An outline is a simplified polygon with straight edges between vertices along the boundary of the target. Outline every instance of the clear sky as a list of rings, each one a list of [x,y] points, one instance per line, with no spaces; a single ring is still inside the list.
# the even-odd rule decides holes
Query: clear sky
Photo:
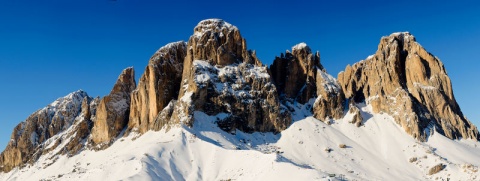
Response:
[[[187,41],[197,23],[206,18],[221,18],[237,26],[246,40],[249,48],[256,50],[258,56],[264,64],[270,65],[275,56],[301,42],[305,42],[314,50],[319,50],[321,54],[321,62],[330,74],[335,76],[348,64],[352,64],[375,52],[380,38],[393,32],[410,31],[424,47],[442,60],[452,80],[455,95],[465,115],[477,125],[480,125],[479,92],[480,94],[480,6],[478,1],[443,1],[433,0],[388,2],[384,1],[303,1],[299,0],[286,2],[278,1],[194,1],[108,0],[84,0],[80,1],[52,0],[47,1],[31,0],[0,0],[0,121],[0,146],[3,150],[15,125],[24,120],[32,113],[59,98],[79,89],[87,91],[90,96],[102,96],[107,95],[123,68],[135,66],[137,80],[142,73],[151,55],[159,48],[167,43],[180,40]]]

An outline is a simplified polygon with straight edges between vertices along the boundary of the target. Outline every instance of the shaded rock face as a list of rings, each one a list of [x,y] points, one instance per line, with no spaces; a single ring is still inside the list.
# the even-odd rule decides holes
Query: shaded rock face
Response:
[[[129,118],[130,108],[130,93],[135,89],[136,85],[134,77],[134,68],[128,68],[122,71],[109,95],[102,98],[99,104],[97,109],[95,122],[92,131],[92,140],[94,145],[109,144],[112,140],[118,136],[123,129],[127,126]]]
[[[314,54],[312,54],[311,49],[303,42],[292,47],[292,54],[288,51],[275,59],[270,67],[270,71],[273,80],[276,86],[279,91],[280,99],[285,101],[294,102],[298,102],[302,104],[308,103],[312,98],[315,99],[313,110],[314,115],[318,120],[326,121],[332,118],[338,119],[343,116],[344,102],[344,96],[341,88],[336,79],[329,75],[320,63],[320,55],[318,51]]]
[[[464,117],[454,97],[450,80],[441,61],[426,51],[415,39],[410,33],[395,33],[387,37],[382,38],[376,53],[365,60],[346,67],[345,71],[340,73],[338,79],[347,97],[359,102],[365,102],[372,105],[374,112],[385,112],[393,116],[398,124],[402,126],[407,133],[420,140],[425,141],[427,137],[434,129],[452,139],[463,138],[479,139],[478,132],[476,127]]]
[[[129,120],[127,132],[131,132],[133,129],[143,133],[151,129],[155,126],[153,125],[164,126],[156,122],[162,122],[163,120],[156,121],[157,115],[173,100],[177,99],[182,81],[183,63],[186,53],[186,42],[174,42],[176,43],[171,43],[159,49],[151,58],[144,72],[139,81],[138,87],[131,93],[131,102]]]
[[[188,125],[193,125],[193,111],[202,111],[210,115],[223,113],[227,115],[224,119],[218,121],[219,126],[226,131],[232,131],[236,129],[248,132],[257,131],[269,131],[278,132],[290,125],[291,119],[290,113],[280,105],[275,87],[272,83],[266,67],[262,66],[260,62],[252,51],[247,51],[246,41],[241,37],[239,30],[234,26],[222,20],[212,19],[200,22],[194,30],[194,35],[191,36],[187,46],[188,50],[184,63],[183,76],[179,97],[171,116],[172,122],[181,122]]]
[[[44,153],[55,149],[59,150],[58,154],[65,154],[72,155],[78,153],[84,145],[84,139],[88,136],[91,125],[91,111],[95,112],[96,106],[86,92],[80,90],[58,99],[53,103],[29,116],[26,120],[15,127],[10,141],[5,149],[0,155],[0,171],[7,172],[16,167],[21,166],[27,163],[33,163]],[[57,144],[53,143],[51,137],[65,133],[70,133],[71,140],[56,140]],[[68,143],[62,148],[56,148],[64,141]],[[76,135],[74,139],[72,135]]]
[[[292,54],[288,51],[275,59],[270,67],[271,75],[281,97],[304,104],[309,101],[309,99],[316,97],[316,81],[315,81],[317,70],[324,70],[320,62],[320,56],[318,51],[314,56],[309,48],[305,43],[301,43],[292,47]]]

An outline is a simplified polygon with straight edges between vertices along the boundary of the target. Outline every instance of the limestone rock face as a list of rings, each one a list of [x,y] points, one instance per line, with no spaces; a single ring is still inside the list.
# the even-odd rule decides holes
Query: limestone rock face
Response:
[[[325,72],[325,70],[319,70],[316,77],[317,97],[313,106],[314,117],[320,120],[324,121],[328,121],[331,119],[340,119],[344,113],[344,109],[345,97],[341,88],[337,80],[330,75]]]
[[[130,93],[134,90],[136,86],[133,68],[128,68],[122,71],[109,95],[102,98],[99,104],[97,109],[95,122],[92,131],[92,140],[95,145],[103,144],[107,144],[119,135],[122,130],[127,126],[129,118],[130,108]]]
[[[316,93],[317,89],[315,80],[317,71],[324,69],[320,63],[320,56],[318,51],[314,54],[312,54],[311,49],[305,43],[301,43],[292,47],[292,54],[288,51],[275,59],[270,67],[272,78],[281,96],[294,101],[304,104],[309,101],[309,99],[316,97]]]
[[[11,139],[4,151],[0,155],[0,171],[7,172],[16,167],[26,165],[24,164],[34,162],[41,155],[56,148],[62,140],[56,140],[57,144],[53,143],[51,138],[56,135],[62,133],[73,133],[78,132],[75,138],[71,135],[71,139],[75,139],[80,140],[85,138],[89,131],[88,125],[90,120],[88,113],[91,111],[88,105],[91,101],[86,92],[80,90],[58,99],[44,108],[37,111],[31,115],[23,122],[16,126],[12,134]],[[81,148],[68,144],[57,154],[76,154]]]
[[[408,33],[395,33],[389,36],[382,38],[376,53],[366,59],[351,66],[347,66],[344,72],[340,73],[338,79],[345,93],[346,97],[358,102],[364,101],[372,106],[375,112],[385,112],[395,117],[397,123],[403,127],[407,133],[420,140],[425,141],[427,137],[434,129],[452,139],[463,138],[479,139],[477,128],[464,117],[454,97],[451,83],[443,64],[439,59],[429,53],[415,41],[415,37]]]
[[[227,131],[238,129],[249,132],[256,131],[269,131],[278,132],[290,125],[291,119],[290,113],[280,105],[276,88],[272,82],[266,67],[261,65],[254,52],[247,50],[246,42],[241,36],[239,30],[234,26],[222,20],[214,19],[201,21],[195,28],[187,46],[188,50],[184,63],[182,83],[178,101],[175,104],[175,108],[171,116],[172,122],[181,122],[188,125],[194,124],[194,111],[201,111],[209,115],[226,114],[218,123],[221,128]]]
[[[154,127],[156,118],[159,112],[163,110],[172,100],[177,99],[179,92],[183,69],[183,63],[186,53],[186,42],[174,42],[166,45],[158,50],[151,58],[144,72],[139,81],[138,87],[132,93],[129,120],[127,132],[134,130],[144,133]]]
[[[320,63],[320,55],[318,51],[314,54],[312,54],[311,49],[303,42],[292,47],[292,54],[288,51],[279,57],[276,57],[273,63],[270,67],[272,78],[280,94],[280,99],[292,102],[298,102],[302,104],[308,103],[311,99],[316,97],[313,107],[314,116],[319,120],[326,121],[331,118],[339,119],[343,116],[344,102],[344,96],[341,88],[336,79],[329,75]]]
[[[248,51],[245,39],[241,35],[237,27],[230,24],[229,23],[219,19],[208,19],[200,22],[198,24],[194,29],[194,33],[190,38],[188,42],[189,51],[185,61],[186,65],[185,67],[191,67],[192,60],[204,60],[213,65],[228,65],[234,63],[246,62],[248,63],[260,65],[261,63],[257,60],[255,56],[251,56],[252,52]]]

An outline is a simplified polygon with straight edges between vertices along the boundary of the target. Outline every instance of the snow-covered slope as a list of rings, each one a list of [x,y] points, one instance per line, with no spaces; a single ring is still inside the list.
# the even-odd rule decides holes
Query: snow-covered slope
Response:
[[[425,142],[419,142],[407,134],[396,124],[391,116],[384,114],[372,114],[370,106],[360,106],[365,121],[364,126],[358,127],[347,122],[352,115],[348,114],[341,120],[332,120],[332,124],[328,125],[309,116],[303,119],[297,120],[286,130],[276,135],[269,133],[258,133],[248,134],[238,131],[233,135],[220,130],[214,121],[223,119],[227,115],[223,113],[213,116],[209,116],[201,112],[194,112],[195,122],[192,128],[180,125],[169,130],[156,132],[150,131],[140,136],[132,134],[127,137],[120,138],[110,147],[102,151],[86,150],[70,158],[60,155],[43,155],[39,161],[27,167],[0,174],[0,180],[230,180],[340,180],[341,176],[349,180],[434,180],[438,179],[463,180],[479,180],[478,166],[480,162],[480,143],[468,140],[454,141],[435,133]],[[445,169],[434,175],[428,175],[429,169],[440,163],[446,165]],[[300,115],[293,117],[303,117],[308,106],[297,104],[295,112]],[[342,143],[346,148],[339,148]]]

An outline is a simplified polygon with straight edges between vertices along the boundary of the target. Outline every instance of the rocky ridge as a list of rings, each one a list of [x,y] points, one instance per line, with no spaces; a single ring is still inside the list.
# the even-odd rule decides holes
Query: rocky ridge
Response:
[[[37,111],[28,117],[26,120],[15,127],[10,140],[7,146],[0,156],[0,171],[7,172],[15,167],[22,166],[26,163],[31,163],[44,153],[62,146],[62,153],[76,154],[80,150],[77,146],[88,134],[88,129],[91,125],[91,112],[95,112],[96,106],[96,101],[89,97],[86,92],[79,90],[55,101],[44,108]],[[76,138],[69,137],[71,142],[63,142],[67,144],[59,144],[63,141],[53,141],[51,138],[67,130],[72,134],[76,134]]]
[[[305,43],[300,43],[274,60],[273,64],[268,68],[260,62],[253,51],[247,49],[246,42],[237,27],[218,19],[208,19],[201,22],[194,28],[194,32],[187,43],[181,41],[168,44],[158,50],[151,58],[136,87],[133,68],[126,68],[119,77],[110,94],[101,99],[89,97],[84,91],[78,91],[58,100],[47,107],[36,112],[17,126],[12,134],[12,139],[5,150],[0,156],[0,171],[7,172],[14,168],[33,162],[40,156],[50,152],[61,154],[73,155],[84,149],[103,149],[109,146],[117,137],[134,133],[142,134],[150,130],[157,131],[181,124],[192,126],[197,120],[195,116],[198,112],[217,117],[216,124],[223,130],[233,134],[238,130],[246,132],[280,132],[288,127],[296,114],[294,106],[298,104],[307,106],[313,116],[319,120],[328,122],[342,118],[347,110],[355,115],[351,123],[361,127],[363,119],[357,104],[364,103],[372,106],[375,112],[384,112],[394,116],[397,123],[404,128],[407,133],[422,141],[435,131],[452,139],[466,138],[479,139],[477,128],[463,116],[453,94],[450,81],[441,62],[422,48],[409,33],[398,33],[382,38],[376,54],[347,68],[339,74],[338,81],[320,64],[320,52],[313,53]]]
[[[377,52],[366,59],[351,66],[349,65],[337,76],[346,97],[352,101],[370,104],[375,112],[384,112],[394,116],[397,123],[404,128],[407,133],[420,140],[425,141],[434,130],[452,139],[466,138],[471,139],[479,139],[478,130],[472,123],[465,118],[454,98],[451,82],[441,60],[427,52],[421,45],[417,43],[415,37],[407,32],[402,33],[394,33],[381,39]]]

